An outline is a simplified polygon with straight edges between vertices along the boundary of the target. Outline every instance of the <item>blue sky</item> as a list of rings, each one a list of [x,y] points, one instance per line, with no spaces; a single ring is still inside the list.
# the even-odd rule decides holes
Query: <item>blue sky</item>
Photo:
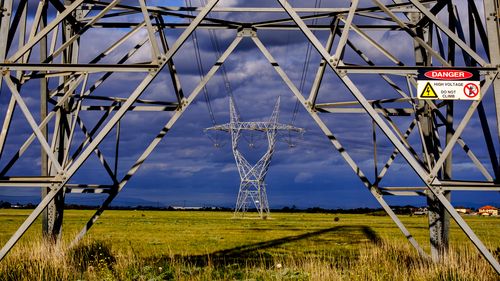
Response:
[[[226,144],[217,149],[203,132],[204,128],[212,126],[205,101],[201,93],[116,200],[116,204],[145,205],[233,206],[238,192],[239,178],[229,144],[229,135],[220,135]],[[306,129],[304,136],[295,140],[297,145],[292,148],[281,141],[274,156],[267,179],[270,208],[280,208],[285,206],[337,208],[378,207],[377,203],[305,111],[300,108],[295,125]],[[280,122],[291,123],[295,99],[280,78],[251,41],[246,38],[227,61],[225,67],[243,121],[256,121],[268,119],[277,97],[281,97]],[[369,178],[373,178],[373,168],[371,135],[372,121],[364,114],[321,115]],[[123,175],[165,123],[170,113],[130,113],[123,119],[120,150],[119,179]],[[307,46],[304,36],[298,31],[259,31],[259,37],[298,87],[300,84]],[[99,29],[82,36],[81,62],[89,61],[115,40],[126,33],[128,29],[105,30]],[[174,57],[184,91],[189,93],[200,79],[195,65],[193,43],[190,39]],[[403,61],[410,66],[413,59],[411,39],[401,37],[401,33],[373,31],[369,34]],[[229,99],[219,72],[207,86],[217,123],[226,123],[229,119]],[[145,75],[118,74],[104,83],[94,94],[125,98]],[[347,101],[354,99],[331,70],[327,70],[318,102]],[[352,75],[353,80],[368,98],[398,97],[378,76]],[[398,157],[382,185],[421,186],[421,182],[402,158]],[[484,204],[499,204],[500,196],[499,192],[453,192],[452,199],[455,205],[478,206]],[[96,158],[93,154],[74,177],[72,182],[99,183],[110,183]],[[476,114],[466,129],[464,139],[482,161],[488,164],[488,154],[481,135],[479,119]],[[140,98],[172,101],[174,96],[168,73],[164,70]],[[2,165],[29,134],[25,119],[17,112],[5,154],[0,161]],[[482,176],[457,146],[454,151],[454,175],[461,179],[480,180]],[[26,158],[13,168],[12,175],[39,173],[39,145],[35,144],[26,154]],[[0,189],[0,200],[35,202],[39,193],[37,189],[10,189]],[[197,31],[205,73],[215,61],[216,55],[209,42],[209,33],[205,30]],[[381,65],[391,65],[389,61],[353,33],[351,40],[375,62]],[[38,112],[37,92],[38,82],[30,81],[24,86],[23,95],[33,112]],[[303,90],[308,94],[320,59],[318,53],[313,49]],[[102,62],[114,62],[145,36],[146,32],[141,32]],[[484,102],[493,135],[498,135],[495,126],[493,99],[490,90]],[[425,197],[385,197],[390,204],[425,204]],[[380,164],[391,154],[392,148],[386,138],[380,134],[378,155]],[[68,195],[68,202],[97,203],[104,198],[99,195]],[[108,160],[114,160],[114,131],[100,146]],[[252,161],[262,153],[266,143],[262,139],[253,150],[243,141],[242,148]],[[234,39],[235,31],[216,31],[222,50]],[[0,95],[0,116],[4,116],[9,94],[4,86]],[[147,61],[150,57],[149,47],[145,46],[131,61],[138,62]],[[83,112],[81,117],[89,128],[97,121],[95,112]],[[233,15],[227,17],[246,21],[269,17],[265,15]],[[456,102],[456,118],[462,117],[469,102]],[[361,63],[359,58],[350,48],[345,55],[345,62]],[[411,121],[410,117],[394,117],[404,131]],[[220,1],[224,6],[242,5],[246,1]],[[171,45],[181,31],[167,31]],[[295,7],[315,5],[305,1],[290,1]],[[326,40],[327,33],[316,32],[322,43]],[[410,142],[418,146],[417,134],[412,134]],[[405,81],[396,77],[395,81],[404,87]],[[345,6],[347,1],[336,2],[335,6]],[[321,7],[333,7],[326,0]],[[82,134],[77,134],[74,141],[81,140]],[[253,5],[271,2],[256,1]],[[98,75],[92,75],[90,81],[97,79]],[[132,16],[129,21],[138,20]],[[356,23],[365,22],[360,18]]]

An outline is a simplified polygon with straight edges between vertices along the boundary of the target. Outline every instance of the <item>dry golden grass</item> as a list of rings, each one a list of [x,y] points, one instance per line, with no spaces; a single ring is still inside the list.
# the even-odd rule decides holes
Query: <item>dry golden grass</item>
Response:
[[[367,244],[356,253],[341,258],[325,255],[296,257],[292,255],[286,256],[269,256],[263,255],[253,260],[231,260],[226,262],[218,259],[212,261],[209,255],[197,259],[175,256],[167,256],[143,258],[136,255],[132,252],[123,252],[103,242],[91,240],[86,240],[73,249],[55,248],[51,249],[41,244],[34,244],[29,247],[16,248],[0,265],[0,280],[413,280],[417,281],[438,280],[498,280],[499,276],[480,258],[475,250],[466,247],[452,250],[446,260],[440,263],[434,263],[418,256],[414,250],[407,245],[397,245],[382,241],[379,245]]]
[[[362,215],[339,215],[339,221],[334,221],[331,214],[276,214],[274,220],[231,220],[227,213],[179,212],[109,212],[107,224],[95,226],[90,235],[74,248],[68,249],[68,236],[57,247],[45,245],[38,240],[39,230],[34,230],[25,237],[0,264],[0,280],[328,280],[500,280],[497,274],[471,244],[453,230],[453,241],[450,253],[443,262],[435,263],[419,256],[387,218]],[[479,234],[492,239],[485,241],[490,249],[498,249],[498,219],[471,218],[470,222]],[[411,227],[416,236],[425,247],[425,218],[402,217]],[[70,231],[76,229],[70,219],[82,212],[69,213],[65,233],[71,238]],[[2,226],[11,227],[8,222],[2,221]],[[80,225],[80,220],[74,223]]]

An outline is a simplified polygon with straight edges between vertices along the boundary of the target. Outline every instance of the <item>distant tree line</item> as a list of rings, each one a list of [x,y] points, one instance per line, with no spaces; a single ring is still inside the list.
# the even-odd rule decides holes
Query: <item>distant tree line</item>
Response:
[[[384,216],[388,214],[381,208],[354,208],[348,209],[338,208],[330,209],[318,207],[314,207],[302,209],[294,205],[290,206],[292,207],[287,206],[277,209],[271,209],[271,213],[292,213],[296,212],[307,213],[345,214],[367,214],[377,216]],[[193,208],[187,208],[168,206],[145,206],[139,205],[137,206],[111,206],[107,208],[110,210],[146,210],[169,211],[212,211],[216,212],[219,211],[224,212],[233,211],[233,208],[225,207],[219,207],[209,206]],[[31,203],[23,204],[18,203],[14,204],[6,201],[0,201],[0,209],[6,209],[10,208],[15,209],[34,209],[37,205]],[[391,206],[391,208],[397,215],[411,215],[418,207],[408,205],[404,206]],[[66,204],[64,208],[68,209],[81,210],[96,209],[100,206],[91,205],[71,204]],[[248,212],[257,211],[254,209],[249,209]]]
[[[9,208],[11,207],[11,203],[3,201],[0,201],[0,208]]]
[[[31,203],[23,204],[17,203],[13,204],[9,202],[0,200],[0,208],[3,209],[9,208],[26,209],[33,209],[37,206],[36,205]]]

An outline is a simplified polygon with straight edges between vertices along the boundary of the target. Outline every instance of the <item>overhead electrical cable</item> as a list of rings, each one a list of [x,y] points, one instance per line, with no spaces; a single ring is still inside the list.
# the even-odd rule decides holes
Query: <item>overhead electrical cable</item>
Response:
[[[222,65],[221,66],[221,71],[224,85],[226,92],[226,93],[229,97],[233,98],[233,103],[235,107],[237,115],[238,113],[238,116],[240,112],[238,107],[235,101],[231,84],[227,74],[227,72],[224,64]],[[216,59],[220,58],[222,56],[222,52],[220,46],[219,39],[216,34],[215,30],[211,29],[208,30],[209,34],[209,38],[213,49],[215,50],[216,54]],[[203,5],[203,6],[207,5],[207,1],[205,0],[200,0],[201,5]]]
[[[203,80],[204,74],[204,70],[201,55],[198,38],[196,30],[192,33],[192,40],[195,53],[195,57],[197,64],[198,73],[199,73],[200,80]],[[211,103],[211,99],[207,88],[206,86],[207,85],[203,86],[203,91],[206,104],[210,117],[211,120],[214,126],[217,124]],[[185,0],[185,3],[187,7],[192,7],[192,5],[191,0]],[[188,12],[192,15],[192,11]]]
[[[306,55],[304,60],[299,88],[300,93],[304,93],[305,84],[307,79],[307,75],[310,63],[312,51],[312,44],[308,43],[307,46]],[[293,125],[295,123],[300,106],[300,102],[297,98],[293,111],[291,124]],[[315,8],[317,8],[321,7],[322,1],[323,0],[315,0]],[[311,25],[315,25],[317,23],[318,19],[314,18]],[[313,30],[313,34],[315,33]],[[316,13],[313,14],[316,15]]]

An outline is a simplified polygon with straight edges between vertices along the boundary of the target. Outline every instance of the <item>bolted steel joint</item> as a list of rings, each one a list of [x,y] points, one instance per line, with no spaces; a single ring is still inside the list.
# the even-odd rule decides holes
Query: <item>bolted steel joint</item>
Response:
[[[440,186],[436,186],[438,187],[434,187],[434,192],[437,194],[442,194],[444,193],[444,189]]]
[[[68,178],[67,177],[64,171],[62,171],[58,172],[55,176],[55,179],[59,181],[64,181]]]
[[[180,103],[177,109],[177,111],[182,111],[189,105],[189,101],[185,98],[183,98]]]
[[[305,101],[305,105],[307,109],[311,112],[314,112],[315,111],[313,103],[310,101]]]
[[[330,57],[329,61],[335,65],[337,65],[339,60],[340,59],[334,56],[333,56],[331,57]]]
[[[431,178],[426,179],[426,184],[431,185],[433,181],[434,178],[430,177]]]
[[[1,8],[3,9],[0,9],[1,12],[0,13],[1,16],[7,16],[7,17],[11,15],[11,12],[5,8]]]
[[[238,31],[238,36],[243,37],[256,37],[257,35],[257,33],[255,29],[250,27],[246,27],[241,29]]]
[[[163,54],[159,57],[159,61],[160,60],[163,62],[167,62],[167,56]]]
[[[48,187],[52,190],[53,190],[57,188],[56,186],[57,185],[53,183]]]

